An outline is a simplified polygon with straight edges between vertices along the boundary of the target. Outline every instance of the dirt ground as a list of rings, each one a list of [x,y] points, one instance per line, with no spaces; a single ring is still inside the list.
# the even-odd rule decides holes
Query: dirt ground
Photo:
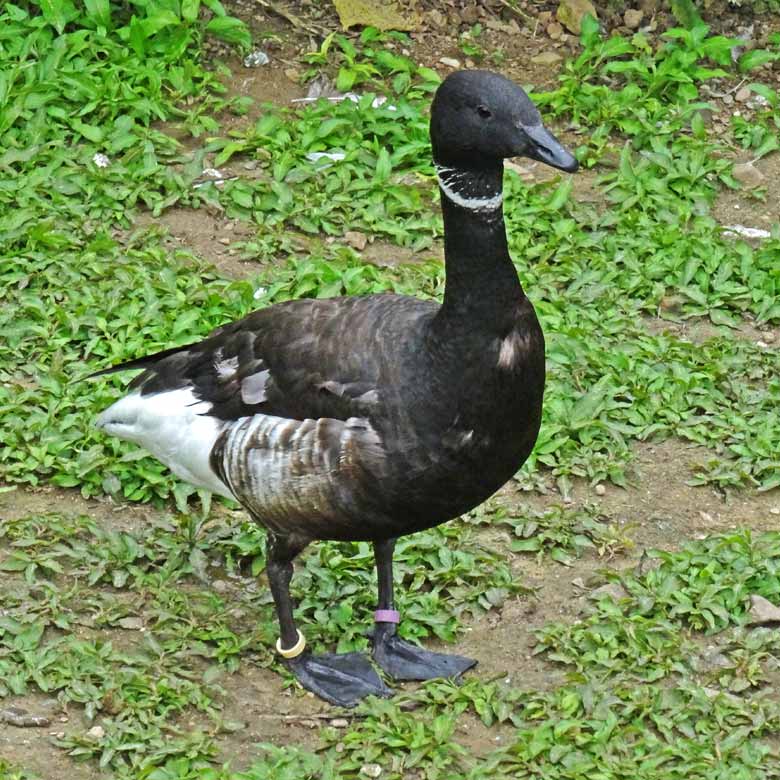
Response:
[[[656,547],[672,548],[687,539],[740,526],[761,530],[776,528],[780,518],[780,493],[725,492],[686,484],[691,472],[687,465],[703,457],[702,451],[673,440],[660,444],[646,443],[636,447],[633,485],[625,489],[609,486],[602,496],[584,482],[574,482],[573,506],[592,503],[634,543],[632,549],[610,560],[588,553],[568,567],[547,560],[540,564],[532,556],[513,556],[512,565],[517,578],[534,592],[507,603],[501,612],[475,621],[450,651],[481,659],[475,673],[485,678],[501,675],[538,690],[553,684],[562,673],[533,652],[533,630],[552,620],[575,620],[584,607],[587,589],[605,566],[619,569],[635,566],[646,549]],[[256,742],[315,746],[317,728],[329,717],[330,707],[310,695],[292,694],[274,672],[242,662],[239,672],[223,677],[225,719],[245,721],[246,729],[220,737],[220,760],[230,760],[237,768],[250,763],[257,754]],[[309,29],[335,29],[338,23],[328,4],[297,3],[288,5],[308,29],[297,28],[286,19],[250,2],[226,4],[250,22],[272,61],[262,68],[246,69],[236,59],[228,60],[234,75],[228,86],[231,93],[284,104],[305,94],[298,54],[311,48],[314,39]],[[505,12],[500,2],[488,4],[457,3],[462,32],[478,21],[486,28],[479,44],[486,50],[501,48],[504,52],[503,72],[539,87],[553,85],[559,63],[577,49],[573,36],[551,38],[547,26],[554,3],[525,4],[524,16]],[[0,755],[49,779],[90,780],[104,777],[92,763],[76,764],[52,744],[52,734],[86,727],[79,712],[64,713],[57,701],[40,694],[3,702],[51,717],[51,727],[20,729],[0,722]],[[135,227],[162,226],[172,247],[182,248],[210,261],[231,277],[253,276],[260,268],[230,246],[253,235],[251,225],[174,207],[155,220],[141,215]],[[0,516],[8,519],[45,511],[87,515],[112,528],[137,529],[149,522],[156,510],[146,506],[116,505],[109,500],[84,500],[77,491],[46,488],[0,493]],[[720,223],[764,227],[777,218],[775,203],[780,202],[780,154],[756,163],[766,177],[766,200],[736,190],[723,193],[714,212]],[[459,48],[450,23],[452,9],[448,7],[444,26],[433,16],[421,32],[413,34],[410,56],[444,75],[449,71],[440,58],[457,58],[464,66],[472,64]],[[467,721],[464,742],[477,753],[500,745],[502,730]],[[558,495],[540,496],[509,486],[502,491],[501,501],[539,508],[561,501]],[[425,259],[437,253],[428,251],[419,256],[374,244],[365,256],[380,263]],[[695,326],[648,320],[649,329],[672,329],[695,338],[710,335]],[[575,196],[593,200],[596,171],[577,177]],[[748,325],[734,337],[757,339],[763,333]],[[552,66],[533,62],[546,52],[562,58]],[[236,123],[254,121],[263,108],[259,106]],[[541,176],[540,168],[530,168],[529,177]]]

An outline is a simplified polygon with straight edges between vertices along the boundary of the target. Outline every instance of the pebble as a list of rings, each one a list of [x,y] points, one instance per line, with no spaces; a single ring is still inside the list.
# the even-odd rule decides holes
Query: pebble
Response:
[[[549,37],[554,40],[559,40],[562,36],[564,32],[563,28],[561,24],[557,22],[552,22],[547,26],[546,30]]]
[[[773,507],[769,509],[770,514],[775,515],[780,515],[780,507]]]
[[[554,51],[545,51],[531,58],[532,63],[542,65],[553,65],[561,61],[562,61],[562,56]]]
[[[363,251],[367,245],[368,237],[364,233],[357,231],[347,231],[344,235],[345,240],[348,245],[359,251]]]
[[[460,68],[460,61],[454,58],[447,57],[443,57],[438,61],[444,65],[451,68]]]
[[[765,179],[764,175],[752,163],[748,162],[734,165],[732,172],[733,177],[746,188],[750,189],[754,189],[762,185]]]
[[[341,718],[337,718],[330,721],[330,725],[336,728],[344,728],[348,727],[349,723],[350,722],[346,719]]]
[[[581,26],[582,20],[586,14],[589,14],[598,20],[598,15],[594,6],[589,0],[561,0],[556,13],[557,19],[572,33],[579,35],[581,31]]]
[[[729,94],[723,96],[722,101],[725,105],[732,105],[734,102],[734,96]]]
[[[227,246],[231,243],[230,239],[226,237],[222,237],[218,239],[219,243],[220,243]]]
[[[300,72],[296,69],[292,68],[288,68],[284,70],[284,75],[292,82],[298,84],[300,80]]]
[[[600,496],[604,496],[606,493],[606,489],[604,485],[602,484],[597,484],[594,489],[596,495]]]
[[[751,625],[767,623],[775,623],[780,622],[780,608],[762,596],[755,594],[750,594],[750,601],[751,605],[748,614],[747,624]]]
[[[221,579],[217,579],[212,582],[212,588],[218,593],[225,593],[229,588],[228,583]]]
[[[143,630],[144,626],[143,619],[136,617],[125,617],[118,620],[118,625],[122,628],[128,630],[136,630],[138,631]]]
[[[751,96],[751,90],[747,87],[743,87],[736,92],[735,97],[736,101],[743,103],[748,101]]]
[[[634,9],[629,9],[624,13],[623,20],[625,25],[630,29],[638,29],[642,21],[644,14],[642,10]]]
[[[360,773],[370,778],[379,778],[383,771],[380,765],[374,763],[366,764],[361,767]]]
[[[87,732],[87,736],[93,739],[98,740],[102,739],[105,735],[105,732],[102,726],[97,725],[90,728]]]

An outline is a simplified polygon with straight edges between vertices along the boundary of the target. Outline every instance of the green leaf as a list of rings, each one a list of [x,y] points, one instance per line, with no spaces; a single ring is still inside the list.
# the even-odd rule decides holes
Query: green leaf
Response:
[[[85,7],[87,12],[87,17],[96,24],[96,26],[102,27],[107,30],[111,29],[111,13],[109,0],[84,0]]]
[[[182,0],[181,5],[181,13],[182,17],[186,22],[191,23],[197,20],[199,11],[200,10],[201,0]]]
[[[763,49],[755,49],[746,52],[739,58],[738,65],[740,72],[745,73],[758,67],[766,63],[778,60],[780,56],[776,53]]]
[[[62,33],[67,23],[73,20],[78,16],[78,12],[72,2],[72,0],[38,0],[44,19],[56,29],[58,33]]]
[[[206,31],[214,36],[226,41],[240,46],[246,50],[250,47],[252,42],[250,33],[244,22],[234,17],[228,16],[213,17],[206,26]]]

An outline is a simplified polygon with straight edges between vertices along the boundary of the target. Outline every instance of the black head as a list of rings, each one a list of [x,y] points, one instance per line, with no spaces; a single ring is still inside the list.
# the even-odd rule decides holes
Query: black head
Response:
[[[542,124],[540,114],[523,89],[505,77],[488,71],[471,70],[456,72],[447,77],[437,90],[431,109],[430,129],[434,160],[439,164],[456,167],[478,167],[496,162],[504,158],[523,156],[531,158],[568,172],[576,171],[579,163]]]

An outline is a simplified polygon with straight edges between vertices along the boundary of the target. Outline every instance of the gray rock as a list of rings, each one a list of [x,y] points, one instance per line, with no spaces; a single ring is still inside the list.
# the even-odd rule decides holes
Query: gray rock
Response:
[[[534,56],[531,60],[534,64],[543,65],[553,65],[562,61],[562,56],[556,52],[552,51],[546,51]]]
[[[625,11],[623,18],[625,24],[630,29],[638,29],[644,16],[644,12],[641,10],[633,9],[629,9]]]
[[[766,177],[750,162],[733,165],[732,176],[745,188],[750,189],[754,189],[760,186],[764,183]]]
[[[747,625],[755,625],[769,623],[776,623],[780,622],[780,608],[765,598],[759,595],[753,594],[750,597],[751,605],[748,614]]]
[[[586,14],[590,14],[595,18],[599,18],[596,10],[590,0],[561,0],[556,13],[557,19],[572,33],[579,35],[581,31],[581,26],[582,20]]]

